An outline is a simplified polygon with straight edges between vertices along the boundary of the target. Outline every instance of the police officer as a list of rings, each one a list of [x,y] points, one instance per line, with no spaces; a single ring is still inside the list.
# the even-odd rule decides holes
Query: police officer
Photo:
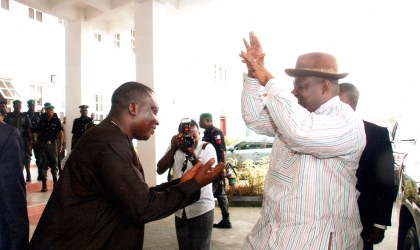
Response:
[[[4,118],[7,114],[7,103],[3,101],[0,101],[0,121],[3,121]]]
[[[212,117],[211,113],[204,113],[200,115],[199,127],[205,129],[202,141],[210,142],[214,147],[216,151],[217,157],[218,162],[222,162],[226,164],[227,158],[225,142],[223,132],[219,129],[213,126]],[[217,198],[222,214],[222,220],[218,223],[213,225],[213,227],[218,228],[231,228],[231,225],[228,208],[228,201],[227,196],[225,190],[225,171],[222,171],[220,177],[216,179],[213,183],[213,185],[218,185],[218,188],[214,192],[214,197]]]
[[[39,145],[41,160],[41,171],[42,187],[41,192],[47,192],[46,176],[48,168],[50,167],[53,179],[55,185],[57,181],[58,163],[58,154],[62,153],[63,147],[63,137],[62,126],[59,118],[54,116],[54,106],[46,106],[45,109],[45,117],[42,118],[38,126],[39,135]]]
[[[41,180],[41,168],[39,151],[38,138],[38,125],[41,119],[41,113],[39,112],[35,112],[35,101],[31,99],[27,101],[28,108],[28,112],[24,113],[28,115],[32,125],[31,134],[32,148],[35,156],[37,168],[38,168],[38,176],[37,180]]]
[[[76,118],[73,122],[72,133],[73,134],[72,138],[72,142],[71,149],[73,149],[76,144],[78,140],[83,134],[85,132],[85,128],[86,124],[92,122],[92,118],[88,117],[88,110],[89,106],[85,105],[81,105],[80,107],[79,105],[81,117],[80,118]]]
[[[13,105],[14,111],[9,113],[4,117],[3,121],[8,124],[16,128],[20,131],[22,150],[22,163],[26,170],[27,175],[26,179],[27,183],[31,181],[30,165],[32,153],[31,154],[32,148],[31,134],[32,124],[27,114],[21,112],[22,104],[21,100],[14,100]]]

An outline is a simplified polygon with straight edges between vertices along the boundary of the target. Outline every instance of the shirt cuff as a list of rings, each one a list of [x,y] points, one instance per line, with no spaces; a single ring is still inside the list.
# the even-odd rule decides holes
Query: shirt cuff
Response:
[[[249,77],[245,72],[243,75],[243,86],[245,90],[250,91],[258,91],[258,90],[260,87],[258,80],[254,78]]]
[[[387,229],[387,226],[382,225],[378,224],[374,224],[375,227],[385,230]]]

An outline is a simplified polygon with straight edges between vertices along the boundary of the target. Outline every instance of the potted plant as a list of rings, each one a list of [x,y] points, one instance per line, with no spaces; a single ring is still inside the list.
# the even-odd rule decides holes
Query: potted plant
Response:
[[[236,171],[237,175],[235,177],[234,184],[229,186],[226,191],[229,201],[232,206],[261,206],[262,202],[262,198],[264,186],[265,177],[268,170],[269,162],[269,157],[264,157],[259,160],[254,162],[253,160],[248,159],[242,162],[238,167]],[[229,160],[232,164],[236,164],[236,159],[234,158]],[[230,178],[228,183],[231,183]]]

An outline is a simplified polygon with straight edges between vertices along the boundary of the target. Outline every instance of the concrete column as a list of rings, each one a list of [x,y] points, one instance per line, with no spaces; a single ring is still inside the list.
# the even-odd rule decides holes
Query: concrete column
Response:
[[[69,152],[71,147],[71,142],[72,136],[71,131],[74,119],[80,116],[80,114],[78,106],[85,103],[87,101],[84,95],[83,87],[87,82],[87,61],[86,57],[88,56],[87,49],[88,45],[87,42],[89,30],[89,26],[82,17],[80,20],[66,23],[65,30],[65,57],[66,79],[66,132],[67,152]]]
[[[165,66],[164,57],[164,45],[168,42],[164,38],[165,34],[164,29],[167,16],[166,6],[154,0],[147,0],[140,3],[135,0],[134,4],[135,30],[136,76],[136,80],[152,88],[157,95],[158,103],[162,110],[162,106],[159,101],[159,93],[164,87],[164,70]],[[167,146],[168,139],[163,136],[160,132],[165,130],[165,124],[160,120],[160,124],[157,129],[155,134],[147,141],[138,143],[137,147],[139,156],[145,173],[146,181],[151,187],[157,185],[157,175],[156,171],[157,161],[163,156],[164,150]]]

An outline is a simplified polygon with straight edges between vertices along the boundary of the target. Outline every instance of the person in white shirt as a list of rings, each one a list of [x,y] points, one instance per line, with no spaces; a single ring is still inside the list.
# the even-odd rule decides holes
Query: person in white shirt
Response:
[[[179,249],[184,250],[203,250],[210,249],[210,243],[213,225],[214,211],[215,206],[211,183],[201,188],[201,192],[200,199],[196,202],[186,207],[175,212],[175,221],[177,237]],[[164,174],[168,169],[173,168],[173,178],[180,178],[199,161],[204,163],[212,158],[217,159],[216,152],[212,144],[199,140],[199,128],[197,122],[191,119],[187,132],[192,138],[194,142],[193,146],[189,148],[184,146],[183,141],[182,127],[183,123],[180,124],[178,130],[179,134],[172,137],[171,144],[163,157],[159,161],[157,165],[157,170],[158,174]],[[215,167],[216,163],[211,167]]]

